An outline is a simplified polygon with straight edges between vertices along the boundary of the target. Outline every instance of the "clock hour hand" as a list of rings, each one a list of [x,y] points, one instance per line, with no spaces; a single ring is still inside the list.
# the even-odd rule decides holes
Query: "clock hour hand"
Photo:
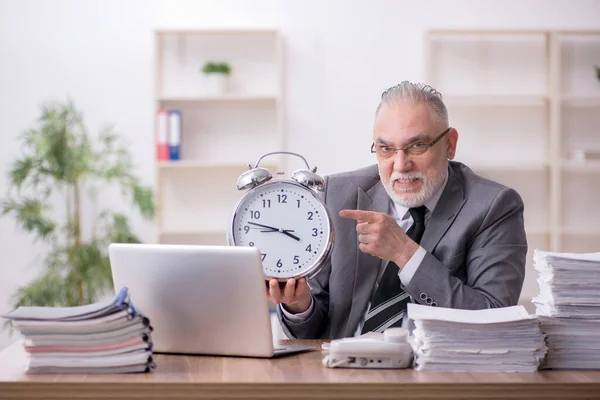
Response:
[[[284,230],[280,232],[298,241],[300,241],[300,238],[290,233],[291,232],[293,232],[293,230]]]

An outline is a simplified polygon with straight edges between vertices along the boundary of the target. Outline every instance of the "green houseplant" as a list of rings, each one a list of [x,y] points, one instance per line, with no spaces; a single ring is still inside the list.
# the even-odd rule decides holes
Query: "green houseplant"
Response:
[[[230,68],[229,64],[223,62],[219,63],[215,62],[208,62],[203,65],[202,70],[205,74],[217,74],[230,75],[231,71],[231,66]]]
[[[215,62],[209,61],[204,64],[201,70],[205,75],[205,88],[208,95],[220,95],[228,91],[229,87],[229,77],[231,73],[231,68],[229,64],[224,62]]]
[[[84,226],[84,206],[96,203],[99,190],[111,186],[118,187],[124,199],[128,198],[145,218],[151,218],[154,213],[152,190],[140,184],[140,180],[132,173],[133,168],[131,156],[111,129],[105,129],[95,140],[88,135],[81,114],[71,101],[64,103],[52,103],[43,107],[38,126],[22,134],[22,152],[9,171],[9,191],[0,204],[0,215],[13,217],[18,228],[32,234],[35,240],[45,241],[48,250],[43,259],[43,272],[34,280],[13,294],[14,307],[25,305],[50,306],[72,306],[92,303],[113,286],[107,251],[108,244],[112,242],[140,242],[129,226],[128,218],[124,214],[108,209],[99,210],[95,218],[91,218],[91,226]],[[53,205],[59,205],[63,210],[54,210]]]

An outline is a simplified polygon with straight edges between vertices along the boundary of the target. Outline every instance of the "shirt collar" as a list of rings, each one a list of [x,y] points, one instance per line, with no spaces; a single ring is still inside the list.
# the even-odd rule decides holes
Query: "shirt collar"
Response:
[[[443,183],[433,196],[424,204],[431,215],[436,206],[446,186],[448,179],[449,174],[447,172]],[[390,197],[390,201],[392,205],[392,210],[396,215],[401,220],[408,218],[409,213],[408,212],[409,208],[398,204],[393,202]]]

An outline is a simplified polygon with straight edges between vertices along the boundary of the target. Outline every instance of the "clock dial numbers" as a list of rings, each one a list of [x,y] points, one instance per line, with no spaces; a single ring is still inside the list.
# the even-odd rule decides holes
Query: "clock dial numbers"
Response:
[[[326,211],[322,203],[303,188],[293,184],[278,183],[272,185],[266,184],[256,189],[244,199],[238,208],[234,220],[234,240],[236,245],[249,246],[250,242],[261,251],[261,257],[265,274],[270,276],[284,278],[298,275],[315,264],[329,246],[329,222]]]

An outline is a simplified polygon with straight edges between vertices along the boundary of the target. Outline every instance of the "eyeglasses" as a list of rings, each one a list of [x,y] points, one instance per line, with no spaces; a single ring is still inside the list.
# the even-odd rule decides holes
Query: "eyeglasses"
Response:
[[[430,142],[418,141],[401,148],[396,148],[381,144],[376,145],[373,143],[371,147],[371,153],[375,153],[379,158],[384,159],[391,159],[396,156],[397,152],[401,150],[408,156],[415,156],[424,154],[427,150],[433,146],[452,129],[449,127],[438,136]]]

